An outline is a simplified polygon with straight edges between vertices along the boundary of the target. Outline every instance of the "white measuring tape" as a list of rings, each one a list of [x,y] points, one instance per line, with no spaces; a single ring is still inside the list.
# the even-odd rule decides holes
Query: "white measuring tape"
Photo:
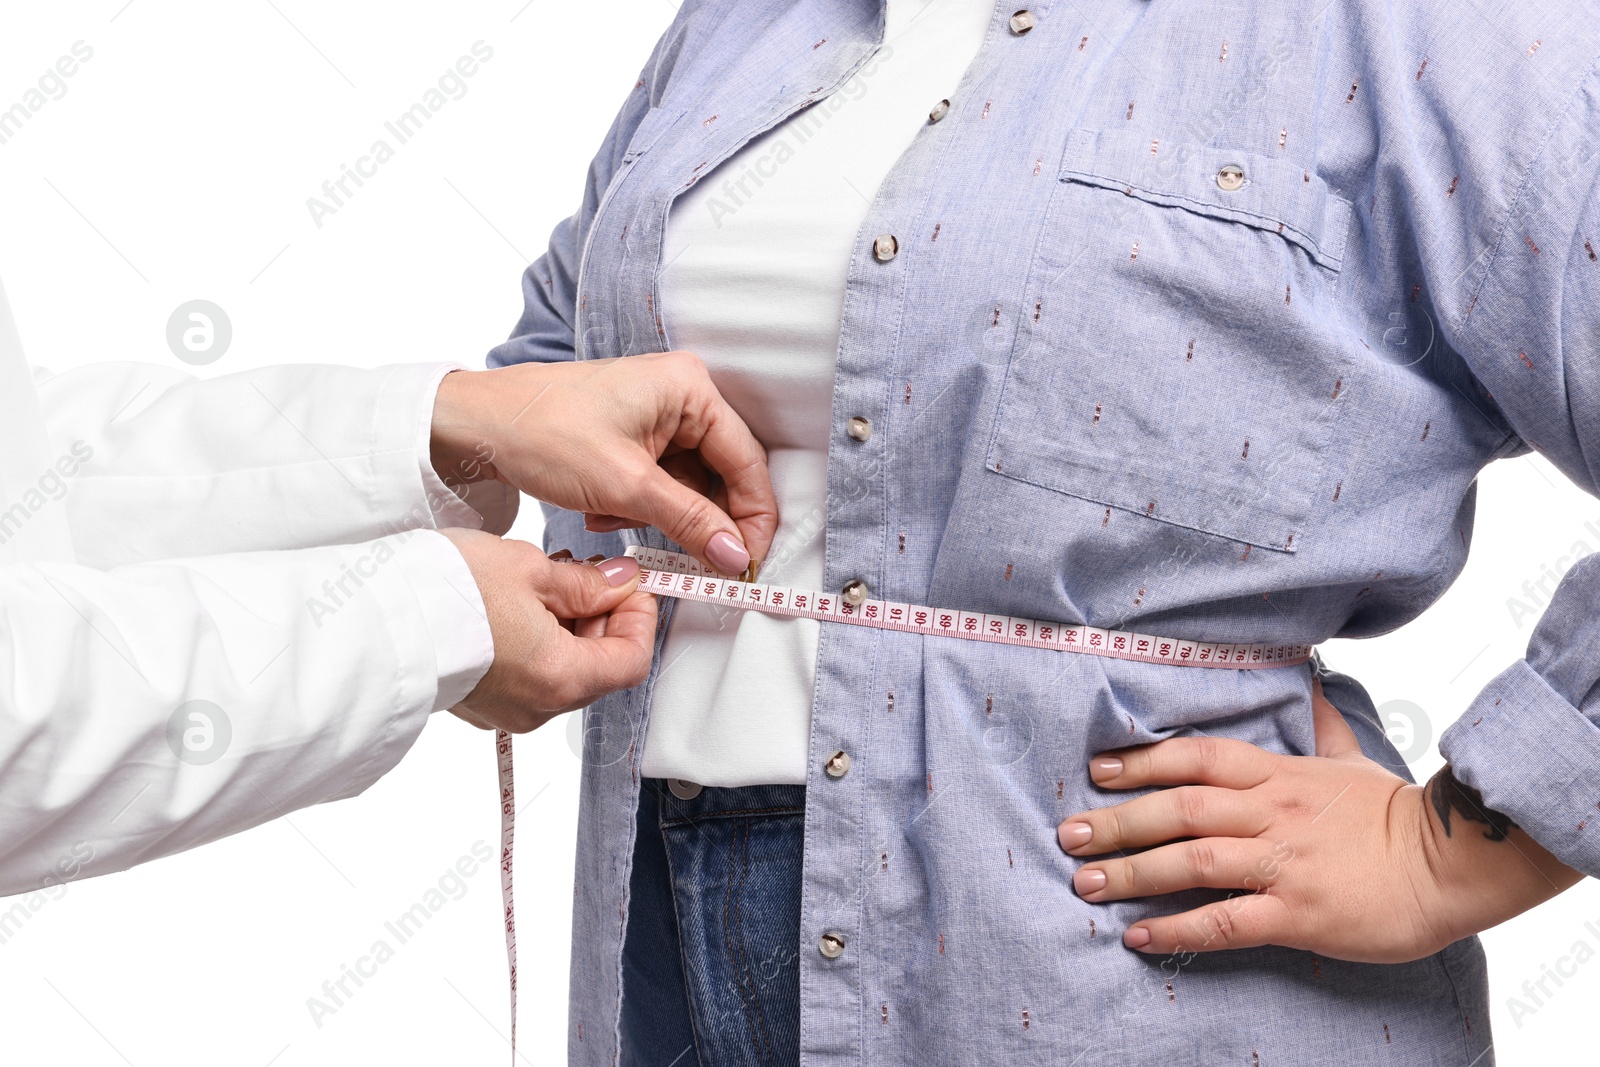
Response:
[[[513,879],[513,853],[515,810],[512,735],[506,730],[496,730],[496,742],[501,812],[501,841],[500,874],[505,942],[509,969],[511,1047],[514,1067],[516,1059],[517,991],[517,950],[515,926]]]
[[[639,588],[658,595],[773,614],[940,637],[1057,650],[1171,666],[1253,670],[1304,664],[1312,659],[1313,648],[1310,644],[1217,643],[889,601],[867,600],[855,604],[841,595],[720,577],[686,554],[632,546],[626,552],[640,564]],[[511,734],[498,730],[496,737],[501,799],[502,834],[501,881],[511,994],[513,1064],[516,1057],[517,964],[512,875],[514,804]]]
[[[1212,643],[1133,632],[878,600],[853,603],[841,595],[717,577],[690,555],[634,546],[626,552],[641,565],[640,588],[659,595],[774,614],[934,636],[1081,653],[1164,665],[1243,669],[1289,666],[1309,662],[1314,648],[1308,644]]]

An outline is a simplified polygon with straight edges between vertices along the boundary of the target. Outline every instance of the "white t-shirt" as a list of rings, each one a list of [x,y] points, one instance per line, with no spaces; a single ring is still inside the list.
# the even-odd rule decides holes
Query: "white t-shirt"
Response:
[[[753,141],[676,201],[668,222],[660,281],[662,315],[672,346],[699,354],[721,392],[766,447],[782,523],[762,571],[761,580],[810,590],[822,587],[832,389],[848,267],[875,191],[944,98],[952,98],[995,17],[994,0],[888,0],[885,45],[842,89]],[[643,774],[716,786],[804,783],[820,623],[679,601],[666,639],[642,761]]]

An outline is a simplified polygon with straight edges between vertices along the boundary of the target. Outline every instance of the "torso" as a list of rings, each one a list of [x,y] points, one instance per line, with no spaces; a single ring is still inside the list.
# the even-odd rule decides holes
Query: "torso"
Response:
[[[660,278],[660,309],[671,346],[699,354],[725,397],[767,447],[782,523],[761,573],[762,579],[808,590],[823,586],[828,463],[834,371],[848,272],[870,199],[941,100],[952,94],[991,24],[991,0],[890,0],[884,48],[835,94],[757,138],[675,202],[668,224]],[[673,612],[641,767],[647,776],[685,779],[708,785],[803,784],[820,624],[684,603]]]

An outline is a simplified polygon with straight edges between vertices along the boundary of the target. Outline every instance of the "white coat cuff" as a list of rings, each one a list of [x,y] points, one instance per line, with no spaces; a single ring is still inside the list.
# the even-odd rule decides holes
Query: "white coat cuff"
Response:
[[[467,370],[461,364],[440,364],[421,368],[429,374],[422,390],[418,424],[418,461],[424,494],[433,517],[435,528],[456,528],[483,529],[501,536],[509,530],[519,510],[520,496],[517,491],[499,481],[480,481],[463,486],[460,494],[446,485],[434,468],[431,452],[431,432],[434,408],[440,383],[448,373]]]
[[[432,711],[445,710],[461,702],[472,692],[492,664],[494,653],[492,633],[478,586],[467,564],[450,540],[432,531],[420,531],[407,537],[398,555],[401,570],[416,597],[422,617],[433,640],[438,687]]]

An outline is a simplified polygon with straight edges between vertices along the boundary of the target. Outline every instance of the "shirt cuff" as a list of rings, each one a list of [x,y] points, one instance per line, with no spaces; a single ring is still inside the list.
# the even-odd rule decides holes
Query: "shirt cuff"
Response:
[[[1480,791],[1486,807],[1505,815],[1565,864],[1592,877],[1600,875],[1600,791],[1594,768],[1600,767],[1600,730],[1523,659],[1489,682],[1465,714],[1440,738],[1440,749],[1459,781]]]
[[[418,426],[418,462],[423,490],[436,529],[453,527],[485,530],[500,536],[509,531],[516,518],[520,504],[520,493],[499,481],[481,481],[462,486],[460,493],[447,486],[434,468],[431,453],[431,430],[438,389],[446,374],[467,369],[460,364],[441,364],[434,367],[422,390]]]
[[[491,666],[494,656],[493,636],[478,586],[464,559],[448,539],[430,530],[398,535],[404,541],[396,558],[401,570],[416,597],[420,611],[433,643],[438,686],[432,711],[445,710],[463,701],[476,687]]]

